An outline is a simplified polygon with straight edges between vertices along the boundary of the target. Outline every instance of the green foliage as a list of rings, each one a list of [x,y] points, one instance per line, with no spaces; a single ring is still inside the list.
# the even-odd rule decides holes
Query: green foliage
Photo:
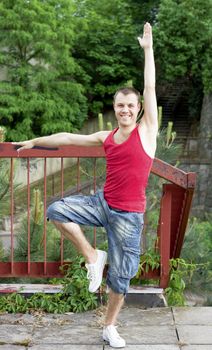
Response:
[[[51,295],[49,295],[42,293],[35,293],[32,297],[26,298],[16,292],[6,296],[0,296],[0,312],[19,313],[31,312],[35,310],[38,310],[50,313],[81,312],[89,310],[97,307],[97,295],[88,292],[88,281],[86,275],[86,269],[81,265],[85,263],[81,257],[77,257],[72,263],[71,267],[67,268],[66,274],[62,282],[63,286],[63,292]]]
[[[130,7],[131,15],[133,19],[133,23],[135,23],[140,30],[141,28],[141,24],[145,22],[148,22],[152,24],[155,23],[157,12],[158,14],[159,6],[161,1],[159,0],[142,0],[144,1],[136,0],[129,0],[127,1]]]
[[[152,271],[159,268],[160,266],[160,256],[158,253],[157,249],[154,249],[152,246],[148,248],[142,256],[141,254],[140,261],[138,271],[136,275],[131,281],[131,285],[137,285],[141,284],[141,278],[139,277],[144,273],[148,273],[150,269]],[[148,280],[144,280],[142,283],[147,284],[151,284],[158,283],[158,281]]]
[[[50,1],[2,0],[0,6],[0,13],[2,20],[0,24],[0,65],[4,79],[0,83],[0,124],[7,126],[7,140],[19,140],[61,131],[74,132],[81,127],[87,115],[87,110],[96,115],[105,108],[111,105],[111,96],[119,86],[124,85],[128,80],[132,80],[135,87],[141,90],[143,83],[143,53],[138,44],[136,37],[141,33],[144,22],[148,21],[154,25],[154,42],[158,76],[162,79],[174,80],[179,77],[186,77],[192,85],[192,96],[189,97],[191,113],[195,114],[201,103],[203,90],[211,92],[212,48],[211,0],[179,0],[144,1],[132,0],[104,0],[100,1],[90,0],[79,1],[73,0]]]
[[[170,273],[169,284],[165,291],[166,298],[169,306],[184,306],[186,303],[184,293],[186,285],[185,280],[191,280],[194,273],[199,267],[203,268],[206,266],[203,264],[197,264],[188,262],[180,257],[176,259],[170,259]],[[160,256],[157,249],[152,247],[147,249],[147,251],[141,257],[138,271],[135,277],[131,281],[131,285],[138,285],[142,283],[149,284],[158,284],[158,280],[145,280],[141,282],[141,277],[142,273],[147,273],[151,270],[158,269],[160,266]]]
[[[22,0],[11,1],[3,0],[0,5],[0,44],[1,48],[0,57],[0,65],[5,69],[5,79],[0,82],[0,124],[7,126],[7,140],[19,140],[60,131],[72,131],[81,126],[87,114],[86,102],[83,86],[75,80],[80,68],[71,55],[74,37],[74,18],[75,8],[72,1],[66,0],[61,0],[59,6],[57,0],[47,1],[24,1],[24,7]]]
[[[189,224],[182,251],[182,258],[174,259],[170,259],[170,275],[169,286],[165,291],[168,304],[172,306],[182,306],[186,304],[184,293],[185,289],[190,290],[197,291],[206,295],[207,299],[206,305],[211,305],[212,277],[212,262],[211,258],[212,254],[212,228],[211,219],[209,216],[207,221],[201,221],[195,218],[192,219]],[[132,281],[133,284],[141,284],[140,277],[139,277],[142,272],[148,272],[150,268],[153,270],[159,267],[160,261],[160,257],[157,251],[154,247],[155,243],[154,237],[149,233],[148,240],[148,247],[144,255],[141,256],[140,264],[138,273]],[[155,210],[153,210],[148,223],[149,232],[156,232],[158,218]]]
[[[83,70],[85,79],[84,83],[86,87],[88,99],[91,111],[96,114],[102,111],[104,105],[111,105],[111,94],[114,94],[118,86],[125,84],[127,80],[133,79],[136,87],[142,81],[141,62],[141,51],[136,38],[138,34],[136,28],[132,22],[130,5],[125,1],[121,0],[115,1],[102,0],[101,2],[93,0],[85,0],[78,5],[77,19],[78,23],[75,43],[73,55],[77,60]],[[80,32],[79,27],[83,29]]]
[[[74,263],[69,266],[66,272],[66,277],[62,280],[63,288],[63,292],[65,297],[67,297],[70,304],[74,312],[80,312],[92,309],[97,306],[97,299],[96,295],[89,292],[88,287],[89,282],[87,278],[87,269],[82,265],[86,263],[83,257],[77,257]]]
[[[160,266],[160,255],[159,255],[157,250],[155,249],[147,249],[147,250],[144,255],[141,256],[141,257],[138,274],[143,271],[147,273],[149,272],[149,269],[154,270],[154,269],[158,269]]]
[[[212,291],[212,223],[211,216],[208,216],[205,220],[201,220],[194,217],[190,220],[182,251],[182,257],[188,261],[197,263],[198,267],[195,271],[193,277],[191,284],[189,279],[187,282],[188,287],[192,290],[206,293],[206,295],[210,295]]]
[[[184,306],[185,304],[184,289],[185,291],[185,280],[184,282],[185,277],[189,277],[191,279],[193,273],[197,267],[197,265],[193,263],[189,263],[185,261],[185,260],[181,258],[176,258],[178,259],[170,259],[170,277],[169,284],[168,288],[165,289],[165,293],[167,298],[168,305],[173,306]]]
[[[169,306],[185,306],[186,303],[184,293],[186,285],[185,281],[189,279],[193,281],[192,277],[196,270],[200,267],[205,269],[205,264],[199,264],[191,263],[181,258],[175,259],[170,259],[170,273],[169,284],[165,291],[166,298]],[[131,285],[141,284],[141,280],[140,276],[144,273],[148,273],[150,269],[151,270],[158,269],[160,266],[160,256],[157,250],[150,247],[141,258],[138,271],[135,277],[131,281]],[[158,284],[158,280],[144,280],[142,283],[149,284]]]
[[[161,74],[166,78],[172,80],[178,77],[187,77],[193,82],[201,80],[204,87],[205,92],[212,91],[212,78],[211,74],[212,68],[212,47],[211,43],[212,31],[212,5],[211,1],[205,0],[182,0],[178,1],[172,0],[161,0],[154,30],[155,36],[155,44],[158,60],[160,62]]]

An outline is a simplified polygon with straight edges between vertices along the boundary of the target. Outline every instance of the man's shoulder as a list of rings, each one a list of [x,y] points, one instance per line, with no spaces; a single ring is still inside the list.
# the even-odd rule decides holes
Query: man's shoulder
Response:
[[[106,130],[98,132],[99,136],[100,139],[102,143],[104,143],[106,139],[109,135],[111,132],[110,130]]]

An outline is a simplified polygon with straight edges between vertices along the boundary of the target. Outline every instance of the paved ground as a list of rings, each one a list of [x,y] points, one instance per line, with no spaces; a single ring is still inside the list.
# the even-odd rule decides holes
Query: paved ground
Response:
[[[136,307],[125,307],[120,314],[118,329],[121,335],[126,339],[127,343],[125,350],[212,350],[212,307],[197,307],[171,308],[167,307],[159,308],[143,309]],[[94,311],[81,314],[76,314],[70,313],[62,315],[37,314],[31,315],[24,315],[18,314],[14,315],[4,314],[0,314],[0,350],[107,350],[111,348],[101,340],[101,329],[103,322],[103,317],[104,309],[100,308]]]

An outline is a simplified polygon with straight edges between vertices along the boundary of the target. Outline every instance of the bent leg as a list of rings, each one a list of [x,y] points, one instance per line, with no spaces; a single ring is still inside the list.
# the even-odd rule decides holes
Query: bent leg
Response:
[[[101,211],[101,206],[98,199],[98,195],[88,196],[77,195],[61,199],[61,200],[50,205],[47,211],[47,217],[51,220],[61,233],[73,243],[77,249],[84,257],[87,263],[85,265],[88,271],[87,277],[90,281],[88,290],[91,292],[95,292],[99,287],[101,283],[105,264],[107,259],[107,253],[104,251],[94,249],[84,235],[79,225],[99,226],[103,226],[103,211]]]
[[[66,197],[50,205],[47,210],[47,216],[54,224],[58,229],[67,239],[71,240],[79,252],[85,257],[86,261],[90,264],[94,263],[97,259],[97,252],[91,245],[86,238],[81,229],[80,225],[98,226],[102,226],[101,212],[97,210],[98,202],[96,196],[87,196],[77,195],[75,196]]]

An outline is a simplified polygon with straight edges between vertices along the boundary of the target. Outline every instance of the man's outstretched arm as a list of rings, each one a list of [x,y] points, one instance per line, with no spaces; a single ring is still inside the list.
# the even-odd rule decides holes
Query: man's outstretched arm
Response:
[[[41,137],[26,141],[18,142],[14,142],[12,143],[21,146],[18,150],[19,152],[25,149],[29,149],[34,147],[37,146],[56,147],[64,145],[88,146],[97,146],[102,144],[109,133],[109,131],[101,131],[89,135],[85,135],[73,134],[64,132],[47,136]]]
[[[138,38],[140,45],[144,50],[145,61],[144,66],[144,90],[143,94],[144,100],[144,115],[142,119],[142,124],[144,123],[148,128],[151,127],[152,131],[157,132],[158,128],[157,104],[156,98],[155,85],[155,66],[153,48],[152,28],[150,24],[146,23],[144,27],[143,37]]]

